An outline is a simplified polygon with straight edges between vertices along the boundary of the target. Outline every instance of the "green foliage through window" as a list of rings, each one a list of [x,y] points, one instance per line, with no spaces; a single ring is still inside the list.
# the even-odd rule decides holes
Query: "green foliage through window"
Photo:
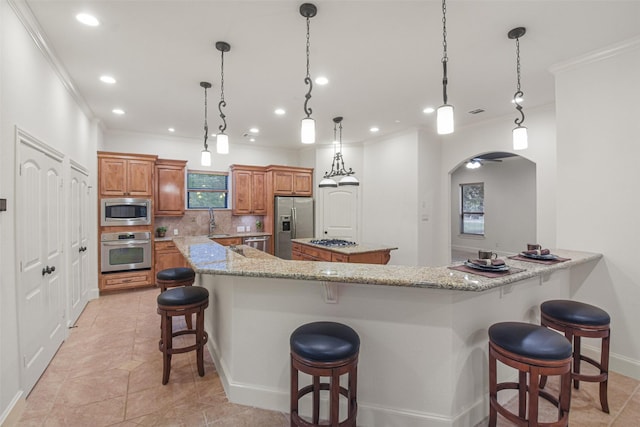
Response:
[[[202,209],[215,208],[224,209],[228,207],[228,174],[223,172],[188,171],[187,176],[187,205],[188,209]]]
[[[460,230],[461,234],[484,235],[484,183],[474,183],[472,184],[460,184],[461,205]]]

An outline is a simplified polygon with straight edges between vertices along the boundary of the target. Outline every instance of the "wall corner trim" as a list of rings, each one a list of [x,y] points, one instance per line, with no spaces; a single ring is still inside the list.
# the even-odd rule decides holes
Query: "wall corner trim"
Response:
[[[581,66],[613,57],[622,53],[637,49],[640,49],[640,35],[632,38],[585,54],[551,66],[549,70],[553,75]]]

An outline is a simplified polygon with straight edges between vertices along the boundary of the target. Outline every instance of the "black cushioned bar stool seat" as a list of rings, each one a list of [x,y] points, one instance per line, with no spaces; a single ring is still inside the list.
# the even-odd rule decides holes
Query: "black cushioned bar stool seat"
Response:
[[[359,353],[360,340],[358,335],[351,327],[335,322],[315,322],[300,326],[290,335],[291,363],[291,405],[290,418],[292,426],[311,426],[328,425],[336,427],[350,427],[356,425],[357,405],[357,365]],[[300,417],[298,410],[299,399],[309,393],[313,393],[311,423]],[[320,423],[320,390],[329,390],[329,424]],[[348,402],[348,414],[344,420],[339,421],[339,401],[340,395],[346,397]],[[298,378],[299,371],[312,376],[312,384],[299,389]],[[340,387],[340,376],[348,374],[348,388]],[[330,383],[321,383],[321,377],[330,377]]]
[[[538,426],[544,425],[555,426],[567,426],[570,400],[571,343],[561,335],[541,326],[518,322],[503,322],[492,325],[489,329],[489,361],[490,407],[489,426],[496,426],[498,413],[517,425]],[[538,421],[538,406],[540,396],[558,407],[558,421],[544,424]],[[497,401],[497,392],[506,389],[518,389],[518,415],[509,411]],[[561,378],[561,389],[558,397],[539,389],[540,377],[558,374]],[[519,370],[519,382],[497,383],[497,361]]]
[[[608,313],[598,307],[585,303],[569,300],[550,300],[541,304],[541,324],[545,326],[564,333],[565,337],[573,344],[573,361],[572,376],[574,388],[578,390],[580,381],[599,382],[599,393],[602,410],[609,414],[607,390],[610,340],[610,317]],[[596,338],[602,338],[600,362],[581,354],[581,337]],[[599,374],[589,375],[581,373],[581,360],[586,362],[600,370]],[[545,385],[547,380],[543,379],[541,385]]]
[[[199,375],[204,377],[204,347],[209,338],[204,329],[204,313],[209,303],[209,294],[206,288],[189,286],[170,289],[160,293],[157,298],[158,312],[161,316],[161,338],[159,342],[159,348],[163,355],[163,375],[162,384],[167,384],[170,375],[171,365],[171,355],[179,353],[183,353],[195,350]],[[189,326],[185,329],[174,332],[172,317],[185,315],[191,318],[192,314],[196,314],[196,326],[194,330]],[[195,335],[195,343],[186,347],[173,348],[173,337],[187,334]]]
[[[192,286],[195,281],[195,272],[193,269],[186,267],[178,267],[176,268],[171,268],[162,270],[156,274],[156,282],[162,293],[169,288],[183,286]],[[192,316],[189,315],[185,317],[188,329],[192,329]]]

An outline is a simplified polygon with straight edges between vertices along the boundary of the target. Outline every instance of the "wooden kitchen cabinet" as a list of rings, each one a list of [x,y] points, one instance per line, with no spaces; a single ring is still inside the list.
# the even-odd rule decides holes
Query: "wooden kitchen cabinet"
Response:
[[[243,240],[242,237],[227,237],[223,238],[214,238],[212,239],[213,241],[222,245],[225,246],[239,245],[243,244]]]
[[[155,166],[154,211],[155,216],[180,216],[184,215],[185,209],[185,175],[186,161],[178,160],[156,159]]]
[[[189,267],[189,265],[185,258],[172,241],[156,241],[154,247],[154,257],[155,261],[154,265],[156,274],[161,271],[170,268],[185,267]]]
[[[280,166],[272,166],[267,167],[267,170],[272,176],[273,195],[296,196],[313,196],[313,169],[309,168],[303,168]]]
[[[99,285],[100,292],[104,292],[138,288],[145,287],[150,287],[155,285],[153,272],[150,268],[149,270],[138,270],[130,272],[114,273],[100,274]]]
[[[99,180],[99,190],[100,196],[107,197],[153,197],[153,180],[154,166],[157,156],[147,155],[133,155],[121,153],[116,153],[98,152],[99,166],[98,172]]]
[[[379,264],[387,264],[390,259],[390,249],[383,249],[358,253],[353,253],[347,254],[335,251],[329,248],[320,248],[315,246],[302,244],[298,242],[292,242],[292,260],[322,261],[356,263]]]
[[[265,168],[261,167],[238,165],[231,165],[232,179],[232,215],[265,215],[267,211],[266,176]]]

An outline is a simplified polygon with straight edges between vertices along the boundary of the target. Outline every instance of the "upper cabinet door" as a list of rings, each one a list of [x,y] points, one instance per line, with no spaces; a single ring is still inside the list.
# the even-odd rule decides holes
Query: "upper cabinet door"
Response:
[[[156,156],[131,155],[112,153],[99,153],[99,170],[100,196],[107,197],[153,197],[153,177],[154,165]]]
[[[272,173],[273,189],[274,195],[291,196],[313,196],[313,169],[281,166],[270,166],[266,169]]]
[[[232,189],[232,194],[233,206],[232,213],[235,215],[265,215],[267,211],[266,173],[262,167],[235,165],[231,166],[233,184]]]
[[[155,165],[155,172],[156,180],[154,198],[154,212],[156,216],[180,216],[184,215],[185,209],[185,175],[186,161],[158,159]]]

